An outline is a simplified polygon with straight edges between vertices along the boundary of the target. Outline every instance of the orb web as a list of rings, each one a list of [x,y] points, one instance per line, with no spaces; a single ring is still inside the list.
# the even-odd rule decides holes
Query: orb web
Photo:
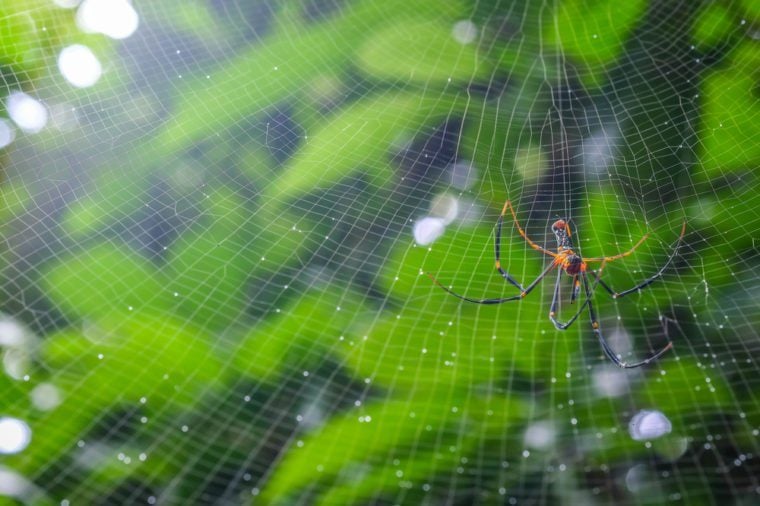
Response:
[[[758,2],[466,1],[186,1],[71,0],[11,2],[0,8],[2,251],[0,496],[23,504],[551,504],[574,500],[584,503],[752,503],[758,495],[758,285],[760,121]],[[557,330],[547,318],[556,280],[552,272],[526,298],[497,305],[469,304],[446,293],[426,275],[471,298],[510,297],[520,292],[494,269],[495,226],[507,199],[516,211],[503,216],[499,265],[525,287],[552,262],[520,235],[555,252],[551,222],[569,221],[575,248],[585,258],[612,256],[636,247],[632,254],[606,264],[601,278],[617,292],[658,273],[686,231],[673,260],[650,286],[615,301],[596,283],[592,297],[603,335],[623,362],[640,361],[672,342],[672,350],[641,368],[623,371],[604,356],[585,309],[567,330]],[[585,294],[570,304],[571,280],[562,274],[559,313],[564,319],[583,308]]]

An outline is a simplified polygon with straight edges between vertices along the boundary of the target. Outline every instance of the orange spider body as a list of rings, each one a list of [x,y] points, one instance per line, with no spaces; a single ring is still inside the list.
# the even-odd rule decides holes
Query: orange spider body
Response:
[[[560,219],[553,223],[551,228],[554,233],[558,243],[557,254],[553,263],[565,271],[568,275],[573,276],[586,271],[588,265],[583,260],[572,248],[572,243],[571,239],[572,233],[569,224],[564,220]]]

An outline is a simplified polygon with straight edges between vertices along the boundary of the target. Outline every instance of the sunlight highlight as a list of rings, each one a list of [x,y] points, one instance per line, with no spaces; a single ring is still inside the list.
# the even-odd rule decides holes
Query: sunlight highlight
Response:
[[[471,20],[462,20],[455,23],[455,24],[452,30],[452,35],[456,41],[464,45],[472,43],[476,38],[478,34],[478,28]]]
[[[474,185],[478,178],[478,171],[472,162],[458,162],[454,164],[451,164],[448,168],[450,183],[454,188],[461,190],[468,190]]]
[[[593,373],[592,382],[595,390],[598,396],[606,398],[612,398],[621,396],[625,394],[629,391],[630,380],[628,375],[618,367],[610,365],[606,365],[597,368]]]
[[[19,474],[8,469],[0,466],[0,496],[15,497],[22,500],[26,494],[30,493],[30,483]]]
[[[414,225],[413,232],[414,238],[416,243],[423,246],[430,244],[440,237],[445,232],[445,222],[443,219],[434,217],[424,217],[416,222]]]
[[[61,396],[58,388],[54,385],[50,383],[41,383],[30,392],[30,397],[33,405],[41,411],[48,411],[53,409],[61,403]]]
[[[31,439],[31,430],[27,424],[23,421],[15,418],[8,417],[0,418],[0,453],[5,454],[12,454],[20,452],[27,447]]]
[[[619,141],[617,132],[611,132],[612,128],[606,127],[597,131],[585,139],[582,145],[582,164],[587,172],[598,175],[606,173],[614,162],[615,156],[616,145]]]
[[[78,88],[85,88],[94,85],[100,78],[102,74],[102,68],[101,64],[93,52],[86,46],[78,44],[74,44],[63,49],[59,55],[58,62],[58,67],[61,73],[69,83]]]
[[[15,132],[12,125],[4,119],[0,118],[0,149],[5,147],[12,143],[15,138]]]
[[[28,133],[38,133],[45,127],[48,121],[48,112],[45,106],[39,101],[25,93],[21,92],[12,92],[7,98],[6,103],[8,114],[20,129]]]
[[[555,443],[557,432],[552,423],[547,421],[539,421],[529,425],[526,430],[524,436],[525,445],[532,448],[542,450],[552,447]]]
[[[70,9],[74,8],[78,6],[80,2],[80,0],[53,0],[54,3],[58,6],[64,8]]]
[[[76,19],[78,27],[86,33],[102,33],[114,39],[124,39],[132,35],[136,30],[139,24],[139,16],[128,0],[84,0],[78,9]]]
[[[451,223],[458,217],[459,211],[459,204],[457,198],[446,194],[440,194],[433,198],[430,207],[430,214],[434,217],[442,218],[445,226]]]

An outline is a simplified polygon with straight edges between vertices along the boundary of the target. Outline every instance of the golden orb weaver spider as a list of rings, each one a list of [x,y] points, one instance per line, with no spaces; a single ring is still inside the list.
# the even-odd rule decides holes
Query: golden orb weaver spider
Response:
[[[640,362],[628,363],[621,360],[612,350],[603,335],[591,300],[597,285],[601,285],[615,300],[643,289],[659,278],[675,257],[679,249],[686,230],[686,222],[684,221],[679,237],[668,259],[655,274],[630,289],[618,293],[600,278],[606,263],[631,255],[650,235],[646,233],[630,250],[613,256],[584,258],[573,249],[571,228],[566,220],[560,219],[554,222],[550,227],[557,241],[557,252],[552,252],[532,241],[521,227],[511,203],[507,200],[497,221],[495,237],[495,245],[496,269],[505,280],[519,289],[520,293],[511,297],[477,299],[460,295],[444,285],[431,274],[427,274],[437,285],[453,296],[471,303],[490,305],[524,299],[554,268],[558,269],[550,311],[549,318],[557,329],[565,330],[578,318],[583,310],[587,307],[593,332],[598,338],[605,355],[615,364],[622,368],[636,368],[647,364],[661,356],[672,347],[672,342],[650,357]],[[511,212],[517,230],[524,240],[534,249],[554,259],[533,282],[525,288],[501,267],[500,246],[502,225],[507,209]],[[571,318],[563,323],[556,319],[559,302],[560,283],[563,272],[573,279],[570,302],[574,303],[579,295],[582,283],[586,300]],[[600,263],[598,270],[588,270],[588,263]],[[593,290],[588,278],[588,271],[594,275]]]

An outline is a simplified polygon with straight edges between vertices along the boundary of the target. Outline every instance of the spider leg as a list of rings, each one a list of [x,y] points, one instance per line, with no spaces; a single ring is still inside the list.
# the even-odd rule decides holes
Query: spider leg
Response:
[[[613,351],[602,334],[599,323],[596,316],[591,299],[592,294],[589,285],[587,273],[583,272],[581,275],[583,279],[583,284],[592,328],[599,341],[606,356],[617,366],[628,369],[640,367],[649,363],[657,359],[673,347],[673,343],[669,342],[666,346],[652,356],[639,362],[629,363],[622,361]]]
[[[599,284],[614,298],[619,298],[619,294],[612,289],[609,285],[600,278],[600,273],[597,272],[599,271],[591,271],[592,273],[595,277],[595,282]]]
[[[536,279],[517,295],[503,298],[489,298],[477,299],[464,296],[457,293],[445,286],[431,274],[427,272],[427,276],[437,285],[453,296],[468,302],[487,305],[499,304],[510,301],[522,299],[530,293],[543,279],[551,270],[557,267],[556,263],[552,262]]]
[[[497,221],[495,236],[494,251],[495,249],[495,265],[497,270],[504,279],[516,287],[522,292],[526,289],[502,268],[500,255],[501,249],[501,237],[504,213],[506,209],[503,209]]]
[[[577,312],[565,323],[559,322],[556,317],[559,302],[560,288],[562,270],[559,270],[557,275],[552,302],[550,307],[549,318],[554,325],[559,330],[564,330],[570,326],[580,315],[588,303],[588,299],[579,307]],[[579,287],[578,275],[573,276],[573,294],[576,294]],[[575,297],[571,297],[571,301],[574,300]]]
[[[608,262],[616,260],[630,255],[649,237],[649,233],[647,233],[629,250],[623,253],[607,257],[600,257],[584,258],[584,261],[589,262],[599,262],[603,261]],[[685,234],[686,226],[686,221],[684,221],[682,225],[682,229],[671,257],[675,255]]]
[[[677,254],[684,236],[686,223],[684,222],[681,233],[668,259],[656,273],[642,282],[631,288],[620,292],[614,290],[600,278],[604,263],[598,271],[592,271],[596,279],[597,283],[601,284],[604,289],[615,299],[623,297],[631,293],[638,292],[649,285],[662,276],[663,272],[667,269]]]
[[[580,290],[580,282],[579,275],[575,275],[573,278],[573,287],[571,295],[570,303],[573,304],[578,297]]]
[[[522,237],[532,248],[545,254],[556,258],[557,254],[546,249],[542,247],[527,237],[525,232],[520,225],[517,219],[515,211],[511,204],[511,203],[508,199],[504,205],[499,220],[499,228],[507,209],[509,209],[512,215],[514,223],[517,228],[519,233]]]
[[[647,233],[629,250],[625,252],[615,255],[607,257],[600,257],[584,258],[584,261],[589,262],[599,262],[603,261],[608,262],[616,260],[630,255],[649,237],[649,233]]]

